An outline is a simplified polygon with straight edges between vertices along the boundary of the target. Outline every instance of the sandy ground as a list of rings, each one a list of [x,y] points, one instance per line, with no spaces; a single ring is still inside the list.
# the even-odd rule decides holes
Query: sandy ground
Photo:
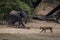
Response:
[[[29,22],[26,24],[27,27],[30,27],[30,29],[21,29],[21,28],[16,28],[16,26],[11,26],[11,27],[9,27],[7,25],[0,25],[0,35],[1,35],[1,33],[3,33],[3,36],[5,36],[6,35],[6,33],[13,34],[14,35],[13,38],[10,36],[8,37],[6,36],[7,39],[9,39],[9,40],[20,40],[21,39],[21,40],[60,40],[60,24],[54,23],[53,22],[46,22],[46,21],[36,21],[36,20],[33,20],[32,22]],[[53,33],[50,32],[48,29],[46,33],[43,32],[42,33],[40,33],[41,30],[39,29],[40,26],[50,26],[53,27]],[[4,37],[0,36],[1,38],[0,38],[1,40],[4,39]],[[14,36],[17,35],[17,36]],[[15,38],[15,37],[17,37]],[[56,24],[56,25],[55,24]],[[7,34],[8,35],[8,34]],[[16,38],[17,38],[17,39]]]
[[[40,26],[43,27],[47,26],[48,27],[53,27],[53,31],[55,32],[55,31],[59,32],[60,30],[60,24],[55,23],[51,22],[41,21],[33,20],[32,22],[28,22],[26,25],[26,27],[30,27],[30,29],[27,29],[17,28],[17,26],[12,26],[8,27],[8,25],[0,25],[0,33],[23,33],[21,32],[25,33],[40,33],[40,28],[39,30]],[[49,32],[49,30],[46,31]],[[28,32],[26,32],[26,31],[27,31]]]

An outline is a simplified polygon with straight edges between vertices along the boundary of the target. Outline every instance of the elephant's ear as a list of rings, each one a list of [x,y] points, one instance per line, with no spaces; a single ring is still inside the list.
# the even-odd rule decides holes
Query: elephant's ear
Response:
[[[23,11],[20,15],[23,17],[25,17],[25,13]]]

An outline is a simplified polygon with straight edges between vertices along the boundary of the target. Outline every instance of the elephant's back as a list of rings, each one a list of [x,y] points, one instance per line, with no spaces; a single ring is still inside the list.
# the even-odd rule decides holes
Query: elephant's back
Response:
[[[18,15],[18,11],[14,10],[13,10],[8,14]]]

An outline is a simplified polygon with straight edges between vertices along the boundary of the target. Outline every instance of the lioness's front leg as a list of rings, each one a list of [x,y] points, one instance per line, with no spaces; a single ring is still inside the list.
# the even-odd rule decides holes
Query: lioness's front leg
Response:
[[[44,30],[43,28],[40,32],[40,33],[44,31]]]

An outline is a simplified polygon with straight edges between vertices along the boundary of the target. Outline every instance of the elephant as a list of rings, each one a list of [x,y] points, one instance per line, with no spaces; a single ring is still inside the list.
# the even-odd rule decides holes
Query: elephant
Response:
[[[4,16],[6,16],[6,20],[7,20],[9,25],[14,25],[17,21],[19,25],[19,28],[21,24],[23,28],[25,27],[24,22],[26,25],[27,21],[27,16],[25,12],[21,12],[19,11],[18,10],[17,15],[12,14],[8,13]],[[25,21],[23,21],[24,18]]]

